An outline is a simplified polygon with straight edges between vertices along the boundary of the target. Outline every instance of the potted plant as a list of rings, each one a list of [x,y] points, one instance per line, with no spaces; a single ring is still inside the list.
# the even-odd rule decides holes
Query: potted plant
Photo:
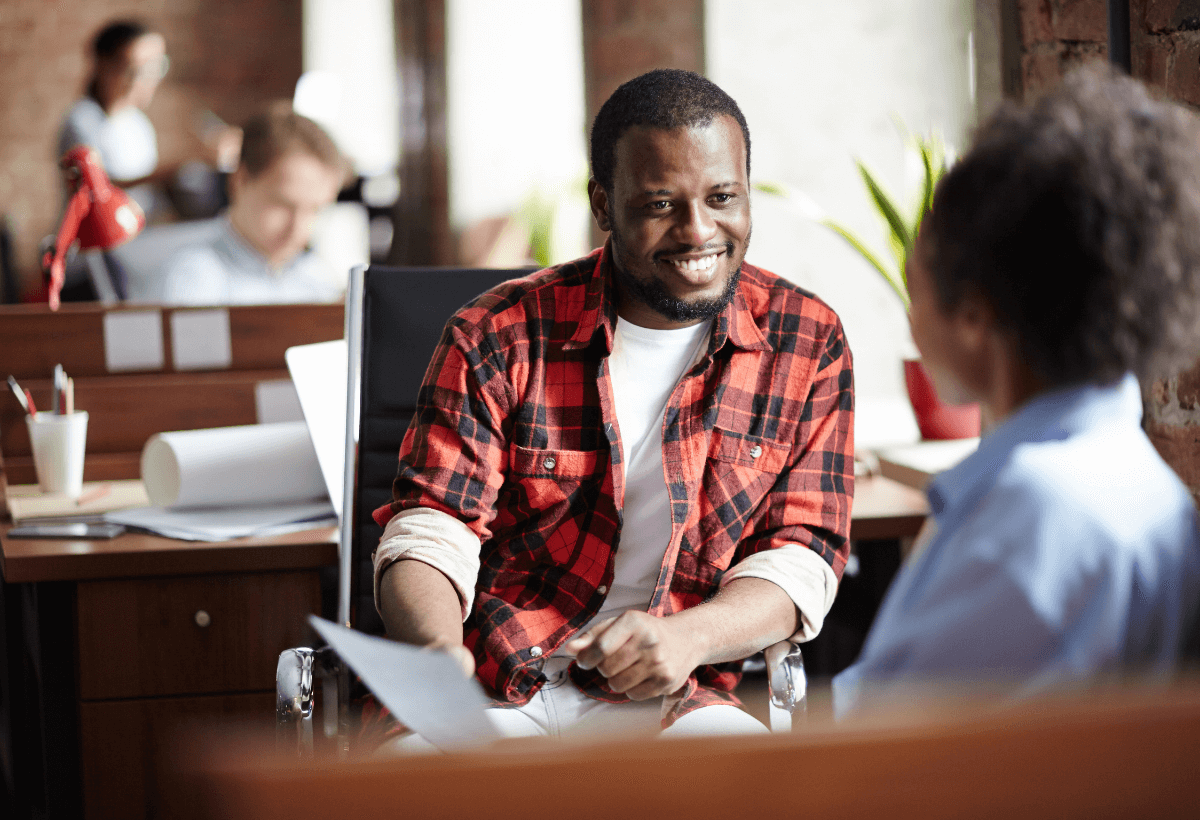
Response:
[[[946,170],[945,150],[939,138],[916,135],[909,138],[921,157],[923,169],[922,187],[919,199],[906,216],[862,161],[855,161],[873,205],[887,227],[889,245],[896,267],[886,264],[854,233],[831,219],[822,219],[821,223],[836,232],[870,264],[893,289],[907,310],[909,303],[906,274],[906,264],[918,234],[921,222],[931,208],[936,184]],[[924,439],[951,439],[972,437],[980,434],[981,418],[979,404],[949,405],[939,400],[927,373],[918,359],[904,360],[905,382],[921,434]]]

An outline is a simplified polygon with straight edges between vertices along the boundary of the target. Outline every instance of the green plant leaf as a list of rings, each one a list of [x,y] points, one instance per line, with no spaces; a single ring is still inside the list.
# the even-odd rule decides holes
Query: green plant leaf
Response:
[[[781,183],[770,181],[757,181],[752,183],[751,187],[756,190],[770,195],[787,198],[789,194],[785,186]]]
[[[941,175],[941,168],[935,174],[935,161],[932,147],[924,140],[918,140],[918,146],[922,161],[924,173],[922,197],[915,227],[919,226],[931,209],[935,187],[938,179]]]
[[[895,204],[861,161],[856,163],[877,209],[884,218],[892,232],[903,246],[907,248],[911,242],[911,236],[909,228],[901,216]]]
[[[840,236],[864,258],[890,285],[900,298],[907,310],[909,303],[907,292],[896,273],[887,269],[875,255],[850,231],[832,220],[827,219],[820,221],[822,225],[832,230]]]

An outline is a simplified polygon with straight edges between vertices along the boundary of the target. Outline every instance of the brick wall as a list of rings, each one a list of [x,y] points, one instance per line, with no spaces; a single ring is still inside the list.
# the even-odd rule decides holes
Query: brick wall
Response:
[[[1021,90],[1026,97],[1052,86],[1072,67],[1088,60],[1107,59],[1107,3],[1103,0],[1014,0],[1019,21]],[[1173,98],[1200,107],[1200,0],[1130,0],[1132,74],[1163,89]]]
[[[589,123],[602,104],[621,83],[654,68],[681,68],[703,73],[704,69],[703,37],[703,0],[588,0],[582,3],[587,113]]]
[[[14,234],[16,263],[27,286],[37,279],[36,244],[41,237],[55,230],[61,196],[53,152],[63,115],[82,91],[89,63],[87,53],[93,33],[113,18],[135,16],[164,33],[172,66],[148,113],[157,128],[162,158],[167,161],[194,155],[198,143],[190,128],[197,112],[206,109],[235,124],[264,101],[291,95],[301,69],[301,0],[57,0],[3,0],[0,4],[0,162],[0,215],[8,216]]]
[[[602,104],[621,83],[655,68],[679,68],[704,73],[704,23],[703,0],[583,0],[582,7],[586,114],[588,128]],[[602,244],[605,235],[592,225],[592,245]]]
[[[1105,0],[1016,0],[1019,23],[1021,92],[1026,99],[1053,86],[1073,67],[1086,61],[1107,59],[1107,21]]]
[[[1131,5],[1131,22],[1132,68],[1135,75],[1166,90],[1171,97],[1194,106],[1200,106],[1200,0],[1132,0]]]
[[[1200,0],[1132,0],[1131,5],[1131,58],[1133,74],[1163,89],[1170,97],[1200,108]],[[1158,450],[1173,467],[1200,502],[1200,363],[1173,378],[1152,385],[1147,391],[1145,429]]]
[[[1072,66],[1088,59],[1107,59],[1107,9],[1105,0],[1016,0],[1020,35],[1022,92],[1027,97],[1053,85]],[[1131,67],[1133,75],[1164,90],[1169,97],[1200,108],[1200,0],[1130,0]],[[1200,501],[1200,363],[1169,379],[1145,386],[1145,428],[1152,442]]]

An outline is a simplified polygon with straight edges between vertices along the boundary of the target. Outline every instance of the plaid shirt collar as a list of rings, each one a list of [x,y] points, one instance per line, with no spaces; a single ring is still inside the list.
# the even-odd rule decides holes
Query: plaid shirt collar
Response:
[[[584,307],[575,331],[563,347],[570,349],[585,348],[596,342],[598,334],[606,355],[611,354],[617,318],[617,312],[613,289],[613,263],[611,237],[602,248],[592,254],[595,259],[595,273],[587,287],[584,298]],[[760,331],[739,287],[730,302],[716,318],[710,351],[710,355],[721,349],[727,341],[744,350],[770,350],[770,346]]]

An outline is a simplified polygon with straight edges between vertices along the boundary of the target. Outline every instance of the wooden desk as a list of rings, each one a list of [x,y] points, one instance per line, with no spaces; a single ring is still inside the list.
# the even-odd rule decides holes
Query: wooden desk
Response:
[[[851,539],[857,541],[896,539],[916,536],[929,512],[927,500],[923,493],[911,487],[880,475],[856,477],[851,524]]]
[[[561,812],[576,820],[608,820],[625,817],[688,820],[708,818],[982,818],[1156,818],[1197,816],[1196,757],[1200,742],[1200,687],[1186,687],[1096,694],[1085,699],[1056,698],[1007,708],[946,706],[917,715],[911,707],[891,722],[808,727],[788,734],[660,740],[519,742],[495,751],[341,763],[322,761],[303,764],[277,756],[248,740],[226,736],[199,743],[179,765],[190,773],[194,797],[181,816],[233,820],[290,820],[297,817],[523,818]]]
[[[216,719],[249,714],[270,725],[274,711],[274,670],[280,650],[309,642],[304,616],[321,610],[320,568],[336,565],[336,533],[331,527],[278,537],[203,544],[129,533],[110,541],[8,539],[0,523],[0,570],[3,574],[0,669],[0,738],[0,770],[28,814],[56,817],[138,817],[156,806],[155,756],[180,718]],[[256,423],[258,384],[289,379],[284,354],[290,346],[342,338],[344,309],[341,304],[239,306],[211,309],[75,304],[52,313],[45,305],[0,306],[0,375],[14,374],[43,410],[49,407],[52,368],[59,363],[75,381],[76,406],[90,413],[84,478],[91,480],[138,478],[140,454],[147,438],[158,432]],[[36,482],[22,410],[12,398],[0,398],[0,515],[5,485]],[[163,353],[155,364],[145,355],[135,368],[129,356],[129,322],[145,330],[131,342]],[[194,326],[204,315],[228,326],[228,336]]]
[[[54,817],[141,817],[159,805],[157,761],[181,720],[221,721],[250,718],[269,728],[273,721],[275,663],[282,649],[311,642],[304,618],[321,610],[320,568],[337,564],[336,529],[327,527],[286,535],[212,543],[192,543],[133,533],[103,541],[6,538],[10,524],[0,524],[0,569],[3,573],[3,713],[9,722],[3,761],[7,781],[19,788],[18,806]]]

